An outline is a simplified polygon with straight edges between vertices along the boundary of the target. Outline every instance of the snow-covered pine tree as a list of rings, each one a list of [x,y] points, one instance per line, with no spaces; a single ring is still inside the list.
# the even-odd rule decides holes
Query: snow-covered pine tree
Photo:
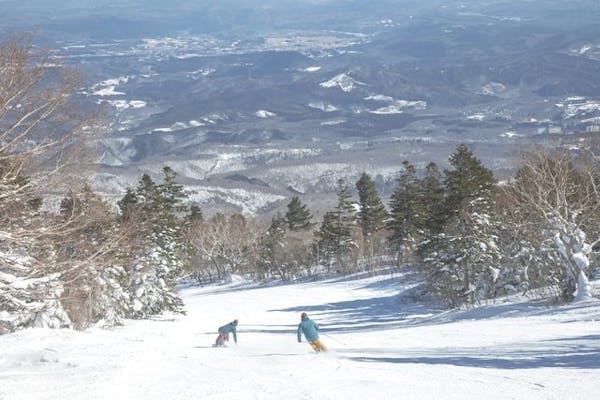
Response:
[[[345,229],[339,230],[338,218],[333,211],[328,211],[323,215],[323,219],[319,229],[315,234],[316,240],[317,256],[319,260],[323,259],[327,264],[327,272],[330,273],[330,268],[334,259],[341,250],[338,246],[338,243],[344,243],[347,241],[351,240],[350,231]]]
[[[430,257],[424,260],[428,286],[432,292],[447,301],[450,306],[471,305],[493,296],[495,292],[495,284],[499,277],[500,265],[502,254],[498,246],[497,227],[490,213],[489,199],[482,196],[473,199],[450,219],[443,233],[439,234],[434,238],[435,252],[430,253]]]
[[[161,257],[166,263],[168,271],[164,277],[165,280],[174,286],[175,282],[183,273],[187,266],[186,264],[188,248],[184,238],[184,233],[186,226],[186,213],[188,213],[188,208],[184,203],[188,195],[184,189],[183,185],[176,183],[177,173],[167,166],[163,170],[164,175],[162,184],[158,186],[159,196],[157,200],[159,210],[155,224],[158,229],[155,229],[156,237],[155,237]]]
[[[358,222],[364,237],[369,237],[375,233],[385,228],[386,221],[388,217],[387,211],[376,189],[375,183],[367,173],[363,172],[356,184],[359,200]]]
[[[183,313],[183,303],[175,292],[176,279],[181,275],[185,265],[184,261],[186,246],[183,236],[184,225],[182,221],[184,209],[183,201],[186,196],[182,186],[175,182],[176,174],[171,168],[164,167],[164,184],[156,185],[149,175],[144,174],[135,190],[129,190],[119,204],[124,221],[141,229],[138,233],[147,239],[147,247],[139,249],[136,259],[128,268],[134,317],[141,318],[167,310]],[[131,224],[130,218],[140,219],[139,224]]]
[[[0,158],[0,224],[3,228],[0,232],[0,334],[11,332],[22,328],[35,326],[44,327],[56,327],[71,326],[71,322],[59,300],[62,289],[59,274],[48,271],[44,264],[29,254],[29,249],[37,249],[36,236],[48,226],[38,212],[38,201],[33,206],[32,190],[29,179],[16,172],[22,167],[14,164],[16,160],[1,153]]]
[[[71,327],[71,322],[59,299],[62,289],[58,274],[41,274],[42,268],[35,267],[38,261],[23,254],[27,249],[21,251],[4,249],[0,251],[0,334],[8,333],[20,329],[30,327],[39,327],[56,328]],[[0,232],[0,246],[4,247],[12,238],[5,232]]]
[[[289,275],[284,263],[284,257],[287,234],[287,229],[288,223],[287,218],[282,218],[279,214],[272,218],[271,223],[265,233],[260,237],[258,245],[258,252],[257,265],[259,272],[259,278],[267,278],[275,274],[279,275],[281,280],[285,280],[289,279]]]
[[[340,272],[346,274],[346,257],[355,245],[352,236],[352,230],[356,221],[356,216],[355,209],[350,200],[350,194],[348,193],[346,184],[343,179],[338,179],[337,204],[333,210],[325,213],[320,229],[316,234],[319,253],[325,257],[329,266],[331,259],[335,259]]]
[[[423,200],[421,193],[421,185],[416,173],[416,168],[406,159],[403,163],[403,170],[397,179],[397,186],[392,194],[389,206],[390,210],[390,218],[388,221],[388,229],[391,231],[390,240],[392,247],[397,254],[398,264],[403,260],[407,260],[411,259],[421,238],[419,228],[423,225],[422,221],[424,217]]]
[[[464,204],[467,203],[483,194],[490,196],[495,183],[495,179],[491,170],[485,167],[466,145],[460,144],[448,160],[452,168],[444,171],[446,192],[446,209],[449,215],[458,214],[461,210]]]
[[[418,231],[422,236],[421,240],[417,245],[417,254],[420,260],[427,258],[429,253],[435,253],[435,249],[439,246],[438,241],[450,214],[446,211],[445,194],[445,188],[443,184],[442,176],[436,164],[432,162],[427,165],[425,175],[420,182],[421,189],[420,200],[422,208],[423,216],[416,221]]]
[[[441,232],[448,216],[445,206],[445,188],[443,184],[443,179],[438,167],[435,163],[431,162],[426,166],[425,175],[420,182],[421,192],[420,190],[422,210],[423,214],[422,218],[417,219],[417,222],[424,238]]]
[[[285,215],[285,220],[287,224],[288,229],[292,230],[292,231],[296,230],[305,229],[309,227],[312,216],[306,205],[301,202],[298,196],[293,196],[291,200],[287,206],[287,211]]]
[[[386,242],[385,237],[387,235],[386,226],[386,222],[388,218],[388,213],[378,193],[375,183],[367,173],[363,172],[356,184],[359,199],[358,204],[359,208],[357,218],[360,228],[361,238],[360,243],[361,257],[366,263],[366,268],[373,273],[376,266],[375,256],[380,253],[387,247],[384,243]]]
[[[495,181],[492,172],[481,163],[466,146],[460,145],[450,158],[450,165],[454,168],[445,172],[446,201],[445,206],[449,216],[442,233],[436,235],[427,243],[424,262],[428,284],[432,291],[442,297],[451,305],[472,304],[491,295],[495,281],[498,277],[498,265],[502,254],[498,246],[498,223],[493,211],[493,193]]]

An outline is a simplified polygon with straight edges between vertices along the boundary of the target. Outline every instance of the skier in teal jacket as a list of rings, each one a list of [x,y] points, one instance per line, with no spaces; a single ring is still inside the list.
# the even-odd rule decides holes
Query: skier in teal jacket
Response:
[[[302,333],[315,352],[323,352],[327,350],[324,344],[320,341],[319,336],[319,328],[318,324],[309,318],[304,311],[301,315],[301,321],[298,327],[297,335],[298,341],[300,344]]]
[[[219,335],[216,340],[215,346],[223,346],[226,341],[229,341],[229,334],[232,333],[234,341],[237,345],[237,338],[236,329],[238,324],[238,320],[236,319],[229,323],[218,328]]]

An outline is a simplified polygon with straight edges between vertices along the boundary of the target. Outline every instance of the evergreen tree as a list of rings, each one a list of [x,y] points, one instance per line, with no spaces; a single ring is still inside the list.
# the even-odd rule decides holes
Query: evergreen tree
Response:
[[[466,145],[461,144],[449,158],[450,164],[453,169],[445,171],[445,186],[447,191],[446,208],[450,216],[458,213],[465,204],[478,197],[482,193],[489,193],[495,184],[495,180],[492,171],[485,167],[474,155]]]
[[[338,201],[333,211],[327,212],[324,216],[320,230],[317,234],[319,248],[321,253],[335,258],[341,271],[345,272],[345,264],[344,259],[350,250],[355,245],[352,239],[352,228],[356,219],[355,210],[351,202],[347,187],[343,179],[338,180]]]
[[[357,181],[356,186],[358,192],[359,202],[358,220],[364,237],[369,237],[374,233],[385,228],[386,220],[388,216],[387,212],[377,192],[374,182],[368,174],[363,172],[359,180]]]
[[[442,232],[431,237],[423,248],[428,283],[433,292],[441,296],[451,305],[472,304],[489,296],[498,276],[498,263],[501,257],[501,253],[498,247],[497,233],[499,228],[497,218],[494,214],[494,186],[495,182],[492,172],[481,163],[466,146],[460,145],[450,159],[450,163],[453,169],[445,171],[445,184],[447,193],[445,207],[448,216]]]
[[[135,190],[131,188],[127,188],[126,193],[122,199],[117,202],[120,212],[122,218],[126,220],[130,217],[130,213],[135,204],[137,204],[138,199]]]
[[[405,160],[403,163],[404,170],[397,179],[397,187],[391,196],[390,209],[390,219],[388,223],[388,227],[391,232],[390,241],[393,247],[398,253],[399,259],[402,254],[410,256],[414,251],[419,239],[419,228],[423,223],[424,212],[422,203],[421,184],[416,174],[416,169],[410,162]]]
[[[421,203],[423,207],[423,217],[418,223],[419,229],[422,234],[422,239],[418,245],[417,251],[421,259],[427,254],[434,250],[438,244],[436,240],[437,235],[443,232],[447,221],[449,217],[446,208],[445,195],[446,197],[442,176],[436,164],[432,162],[427,165],[425,175],[421,182]]]
[[[298,196],[294,196],[288,204],[287,207],[288,210],[285,215],[285,220],[289,229],[294,230],[304,229],[310,226],[310,221],[312,216],[305,204],[302,204]]]
[[[157,243],[161,251],[163,260],[167,262],[170,272],[169,280],[173,281],[180,276],[186,266],[184,261],[187,257],[188,248],[184,239],[184,230],[186,226],[184,221],[188,208],[184,203],[187,198],[187,194],[184,189],[183,185],[176,183],[177,173],[167,166],[163,167],[163,183],[157,187],[158,193],[157,205],[158,209],[158,218],[155,230],[156,234]]]
[[[195,204],[190,206],[190,213],[189,218],[190,222],[202,222],[204,219],[203,214],[201,208],[197,205]]]
[[[450,219],[443,233],[436,235],[432,240],[431,257],[425,259],[427,275],[427,281],[430,291],[447,301],[450,306],[471,305],[479,302],[494,295],[501,269],[499,265],[502,255],[498,246],[499,242],[497,234],[499,227],[491,211],[490,197],[482,196],[472,200]]]
[[[187,209],[183,202],[187,199],[187,194],[184,189],[183,185],[177,183],[176,181],[177,173],[167,166],[163,168],[164,179],[163,177],[163,183],[158,187],[162,201],[162,211],[172,219],[181,216]]]
[[[123,216],[133,215],[141,220],[137,227],[142,230],[139,234],[144,236],[149,241],[151,248],[139,255],[131,272],[131,288],[134,301],[134,316],[139,317],[144,317],[166,309],[174,311],[182,311],[182,302],[174,292],[175,282],[185,268],[185,260],[189,249],[183,237],[183,230],[186,226],[182,219],[187,207],[183,205],[186,195],[182,185],[176,183],[176,173],[169,167],[163,168],[164,179],[162,184],[157,185],[148,174],[144,174],[135,190],[128,190],[124,197],[119,203]]]
[[[446,217],[445,204],[445,190],[442,179],[441,173],[435,163],[431,162],[426,167],[425,175],[421,182],[421,203],[423,207],[423,217],[420,222],[419,226],[423,232],[425,237],[442,232]]]
[[[140,204],[144,213],[144,217],[149,220],[156,216],[161,207],[162,200],[160,197],[160,192],[156,184],[148,174],[143,174],[135,190],[136,194],[135,198],[138,204]]]
[[[319,256],[323,255],[328,262],[333,258],[337,256],[341,249],[339,248],[338,244],[343,243],[350,238],[350,232],[343,230],[340,232],[337,215],[333,211],[325,212],[319,231],[316,233],[317,239],[317,244]]]
[[[261,274],[265,277],[269,276],[273,271],[277,272],[282,280],[286,280],[288,277],[285,269],[283,266],[283,261],[282,256],[285,251],[285,243],[287,235],[287,221],[278,214],[272,220],[265,234],[260,237],[259,244],[259,255],[257,265]]]
[[[351,226],[355,224],[356,220],[356,210],[351,200],[351,196],[348,192],[348,188],[343,178],[338,180],[337,204],[334,211],[337,217],[341,224],[345,224],[347,226]]]

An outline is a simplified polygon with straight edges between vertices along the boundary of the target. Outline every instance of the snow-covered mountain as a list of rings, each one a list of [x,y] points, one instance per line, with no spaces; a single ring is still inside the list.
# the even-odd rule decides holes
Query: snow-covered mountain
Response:
[[[320,86],[326,88],[338,88],[345,92],[350,92],[359,86],[365,86],[366,84],[358,81],[351,77],[345,73],[342,73],[326,81],[321,83],[320,82]]]
[[[78,93],[82,104],[102,106],[111,134],[97,143],[100,185],[113,199],[124,193],[121,184],[135,183],[143,173],[151,172],[159,180],[162,166],[170,165],[188,187],[206,188],[205,193],[220,185],[223,199],[197,195],[210,207],[271,212],[282,206],[282,200],[240,207],[236,188],[256,199],[284,199],[294,192],[287,179],[267,181],[262,177],[281,177],[281,170],[307,171],[300,181],[315,180],[306,200],[318,206],[332,197],[335,186],[327,184],[343,177],[351,184],[357,175],[341,175],[346,171],[367,170],[388,180],[392,168],[400,169],[404,158],[419,166],[435,160],[442,168],[457,145],[465,142],[503,179],[510,177],[519,162],[519,152],[542,145],[552,146],[570,137],[575,144],[582,135],[600,131],[600,77],[597,29],[598,2],[593,0],[528,2],[470,1],[407,2],[400,8],[394,0],[367,2],[336,0],[313,1],[267,0],[258,6],[252,0],[224,0],[219,2],[179,0],[168,3],[156,0],[138,1],[66,2],[34,0],[26,2],[0,2],[0,27],[5,32],[30,26],[41,27],[41,41],[54,50],[55,60],[82,70],[88,82]],[[281,152],[278,161],[252,156],[258,148]],[[288,158],[291,149],[314,147],[317,154]],[[237,156],[227,160],[214,156],[213,149]],[[379,186],[383,189],[393,183],[393,177]],[[317,178],[309,166],[319,165]]]

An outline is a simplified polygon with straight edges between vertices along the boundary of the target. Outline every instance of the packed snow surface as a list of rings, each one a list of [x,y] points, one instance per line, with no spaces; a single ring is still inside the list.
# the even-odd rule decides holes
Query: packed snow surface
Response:
[[[599,301],[595,299],[579,304],[551,307],[545,301],[521,299],[493,303],[468,311],[442,311],[432,304],[414,301],[414,280],[407,273],[359,279],[333,280],[288,285],[258,286],[235,277],[222,285],[181,288],[187,307],[187,316],[166,315],[145,321],[131,321],[113,330],[90,329],[86,331],[31,329],[0,337],[0,400],[136,399],[152,400],[177,399],[572,399],[597,399],[600,364]],[[307,343],[296,343],[296,329],[301,312],[306,312],[321,326],[322,340],[330,349],[329,353],[313,354]],[[238,346],[231,341],[227,348],[211,348],[217,327],[239,317]]]

